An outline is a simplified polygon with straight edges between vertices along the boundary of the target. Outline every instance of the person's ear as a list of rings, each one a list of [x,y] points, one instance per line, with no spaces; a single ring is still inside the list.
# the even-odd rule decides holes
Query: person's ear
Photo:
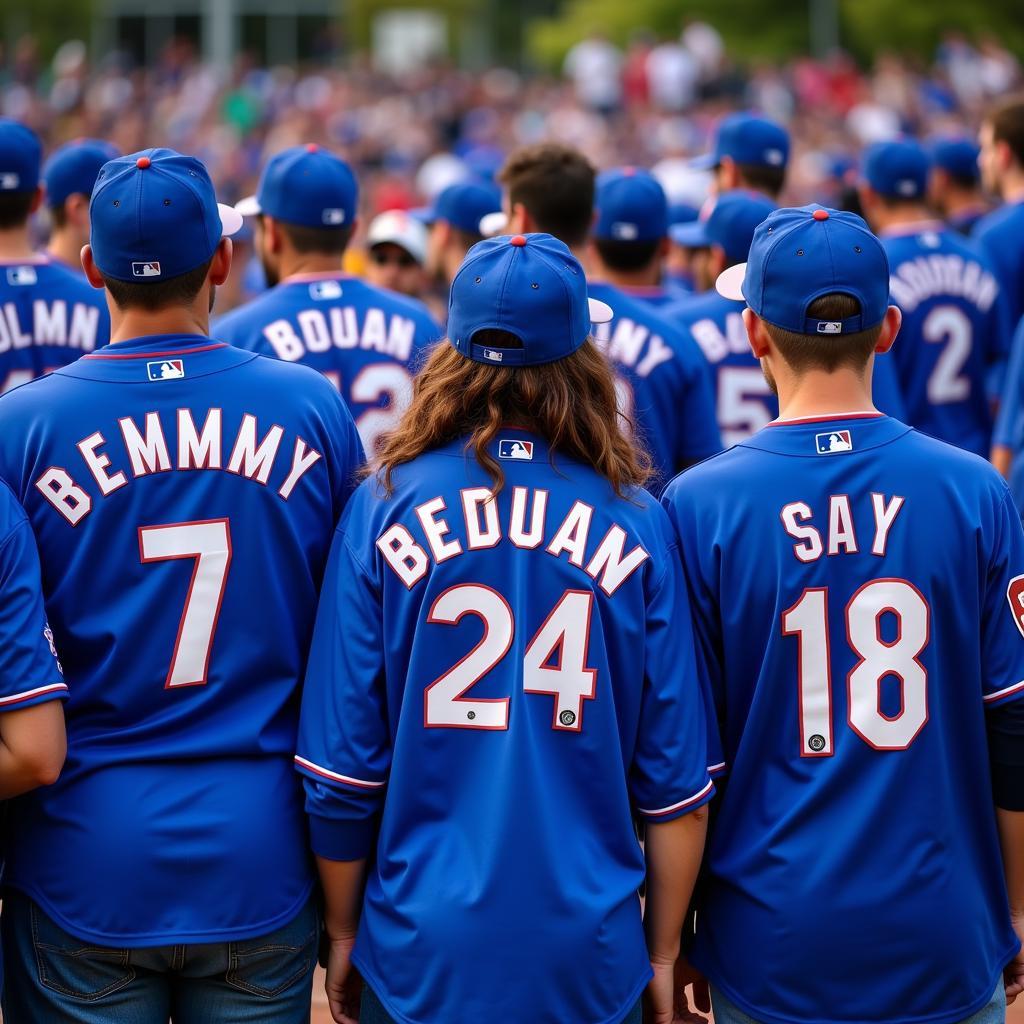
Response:
[[[89,227],[89,198],[81,193],[74,193],[65,202],[65,215],[68,222],[78,227]]]
[[[273,217],[262,215],[262,229],[264,233],[264,251],[276,254],[282,250],[284,242],[284,236]]]
[[[874,351],[879,354],[888,352],[891,348],[895,341],[902,322],[902,312],[897,306],[889,306],[886,313]]]
[[[743,321],[751,350],[755,358],[759,361],[770,354],[770,340],[764,324],[750,308],[745,308],[742,313]]]
[[[730,156],[722,156],[716,177],[717,179],[719,192],[730,191],[737,189],[740,185],[740,175],[735,161]]]
[[[1010,169],[1014,161],[1013,154],[1008,143],[1004,140],[999,139],[995,143],[996,156],[998,168],[1000,172],[1005,172]]]
[[[208,281],[214,286],[223,285],[229,276],[233,253],[233,243],[229,237],[223,237],[218,244],[212,259],[207,276]]]
[[[862,181],[857,184],[856,189],[857,195],[865,218],[871,225],[873,217],[878,205],[878,194],[865,182]]]
[[[32,197],[29,210],[30,214],[35,214],[41,208],[44,199],[45,187],[43,184],[39,184],[34,191]]]
[[[512,205],[507,232],[510,234],[526,234],[532,232],[532,219],[523,203],[517,202]]]
[[[104,289],[104,281],[95,263],[90,245],[88,243],[82,247],[80,255],[81,263],[87,279],[92,287],[99,289]]]

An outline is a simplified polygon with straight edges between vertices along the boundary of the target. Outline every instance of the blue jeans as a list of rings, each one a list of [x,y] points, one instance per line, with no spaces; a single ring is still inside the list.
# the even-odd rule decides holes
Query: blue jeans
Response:
[[[107,948],[80,940],[62,929],[33,901],[18,891],[8,891],[4,898],[2,924],[5,989],[3,995],[3,1024],[167,1024],[169,1018],[177,1024],[308,1024],[319,931],[318,911],[312,899],[289,924],[267,935],[243,941],[148,948]]]
[[[759,1024],[746,1014],[726,997],[712,984],[711,993],[715,1024]],[[961,1024],[1004,1024],[1006,1013],[1005,992],[1001,978],[990,1002],[978,1012],[964,1020]]]
[[[363,988],[359,1019],[359,1024],[396,1024],[370,987],[367,985]],[[633,1009],[622,1022],[622,1024],[641,1024],[642,1018],[641,1004],[639,1001]]]

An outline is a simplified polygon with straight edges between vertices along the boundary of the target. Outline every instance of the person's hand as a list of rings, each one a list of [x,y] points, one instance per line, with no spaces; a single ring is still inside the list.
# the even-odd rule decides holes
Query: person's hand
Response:
[[[1024,990],[1024,948],[1005,966],[1003,974],[1007,1006],[1011,1004]],[[1024,943],[1024,913],[1016,914],[1011,913],[1011,918],[1016,935]]]
[[[648,984],[645,994],[644,1024],[673,1024],[675,1016],[675,992],[674,961],[652,959],[650,962],[654,975]]]
[[[335,1024],[358,1024],[362,981],[357,972],[352,968],[351,953],[355,943],[355,935],[330,939],[325,988],[331,1014]]]
[[[700,1014],[711,1014],[711,1003],[708,984],[706,980],[690,963],[686,958],[681,956],[676,962],[675,971],[675,985],[676,1019],[691,1024],[706,1024],[706,1018]],[[692,986],[694,1011],[690,1009],[686,988]]]

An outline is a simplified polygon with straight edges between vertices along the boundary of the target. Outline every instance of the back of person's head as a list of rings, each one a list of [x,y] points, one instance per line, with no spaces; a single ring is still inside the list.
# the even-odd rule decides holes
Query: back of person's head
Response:
[[[614,378],[609,363],[590,338],[591,322],[604,322],[613,315],[607,305],[588,299],[583,269],[564,244],[544,233],[489,239],[472,248],[451,287],[448,343],[438,345],[416,378],[412,400],[397,429],[387,437],[379,457],[380,478],[387,494],[392,491],[395,468],[460,437],[489,475],[496,494],[505,483],[501,464],[487,451],[502,429],[513,425],[540,435],[549,442],[552,459],[563,456],[585,463],[608,480],[617,495],[646,482],[650,460],[627,439],[620,420]]]
[[[33,131],[19,122],[5,118],[0,118],[0,230],[6,231],[25,227],[30,215],[38,206],[40,201],[39,184],[41,157],[41,142]]]
[[[1005,143],[1018,166],[1024,169],[1024,94],[1018,94],[1004,99],[986,115],[984,124],[991,130],[992,138],[995,143]]]
[[[90,207],[90,243],[84,265],[91,282],[103,285],[119,310],[135,309],[150,312],[192,305],[203,287],[223,239],[241,228],[242,217],[229,207],[217,203],[209,175],[201,162],[168,149],[153,149],[108,161],[99,172]]]
[[[717,128],[712,151],[692,162],[695,167],[714,170],[720,190],[747,189],[764,193],[776,200],[784,187],[790,152],[789,134],[783,126],[768,118],[747,112],[737,112],[724,117]]]
[[[798,376],[813,370],[831,373],[846,367],[862,373],[874,352],[889,309],[889,267],[884,248],[861,218],[845,212],[811,206],[776,210],[756,227],[747,262],[730,267],[718,278],[717,291],[730,298],[743,300],[759,319],[789,369]]]
[[[664,252],[669,225],[669,209],[667,197],[660,183],[647,171],[631,167],[624,167],[603,172],[597,179],[595,197],[596,216],[592,231],[594,245],[605,267],[613,271],[626,272],[640,271],[651,266]]]
[[[925,148],[911,137],[875,143],[869,147],[864,155],[862,171],[863,180],[870,190],[870,194],[862,193],[862,201],[866,209],[875,201],[890,209],[905,206],[919,207],[926,199],[931,168],[931,159]]]
[[[74,196],[81,196],[86,200],[90,199],[99,172],[105,163],[121,155],[116,147],[104,141],[95,139],[79,139],[67,143],[55,150],[43,166],[42,179],[45,185],[45,199],[54,226],[59,229],[67,225],[67,202]]]
[[[595,192],[595,170],[589,160],[576,149],[557,143],[546,142],[524,147],[512,153],[499,174],[499,180],[506,189],[511,210],[520,204],[524,207],[537,231],[550,234],[572,247],[579,247],[586,240],[592,222]]]
[[[933,141],[930,148],[933,182],[936,172],[941,172],[950,186],[963,191],[972,191],[978,188],[980,181],[980,170],[978,164],[979,148],[975,141],[962,137],[945,137]]]

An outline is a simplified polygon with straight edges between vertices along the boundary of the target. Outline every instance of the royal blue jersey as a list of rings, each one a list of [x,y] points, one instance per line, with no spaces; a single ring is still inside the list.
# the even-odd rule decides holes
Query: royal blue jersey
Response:
[[[120,947],[222,941],[263,934],[286,922],[301,908],[312,887],[301,792],[292,771],[300,688],[329,543],[362,455],[352,420],[334,389],[313,370],[286,365],[200,337],[158,336],[111,345],[0,399],[0,473],[24,505],[38,540],[45,601],[72,696],[67,707],[69,749],[61,780],[16,802],[7,881],[31,896],[68,931],[87,941]]]
[[[618,286],[618,290],[639,302],[655,310],[659,310],[681,300],[690,294],[690,291],[673,281],[653,286]]]
[[[637,489],[622,500],[588,467],[550,454],[541,438],[509,430],[491,446],[507,478],[495,502],[488,477],[457,441],[396,470],[394,496],[385,499],[373,478],[354,495],[334,542],[306,678],[297,762],[305,776],[314,850],[333,860],[366,856],[382,813],[353,959],[397,1022],[528,1021],[538,1024],[609,1024],[623,1019],[650,977],[636,892],[645,871],[631,816],[662,822],[700,806],[713,792],[705,757],[707,718],[696,667],[686,595],[667,517],[648,494]]]
[[[891,356],[898,371],[908,423],[938,438],[981,455],[987,455],[991,444],[992,418],[988,387],[989,376],[1001,376],[1009,348],[1011,329],[1008,319],[1008,305],[989,263],[976,246],[935,222],[883,233],[880,237],[889,261],[891,297],[904,316]]]
[[[395,427],[412,394],[412,378],[429,348],[443,333],[422,303],[340,273],[295,275],[217,321],[214,334],[234,346],[291,361],[299,361],[323,373],[339,390],[353,415],[366,451],[372,453],[382,435]]]
[[[611,360],[617,373],[620,409],[635,426],[638,437],[652,456],[655,474],[650,487],[655,493],[679,470],[720,450],[721,439],[715,419],[712,375],[696,344],[677,327],[642,302],[605,282],[588,282],[588,295],[608,304],[616,314],[610,323],[594,325],[594,340]]]
[[[23,261],[0,261],[0,394],[42,374],[69,363],[107,343],[110,329],[105,293],[90,286],[84,277],[46,256],[39,256]]]
[[[1016,505],[1024,517],[1024,317],[1018,324],[1011,345],[1011,350],[1004,381],[1004,388],[992,440],[993,446],[1010,448],[1013,458],[1008,482]]]
[[[980,218],[974,225],[972,236],[988,257],[1007,298],[1010,322],[1015,324],[1024,314],[1024,248],[1021,244],[1021,239],[1024,234],[1024,201],[1006,204]]]
[[[709,669],[730,776],[709,848],[707,901],[700,915],[693,960],[746,1013],[768,1024],[959,1022],[984,1006],[1019,945],[1011,926],[991,792],[985,709],[1024,696],[1024,533],[1003,480],[981,459],[877,414],[778,423],[672,481],[663,498],[678,529],[699,642]]]

